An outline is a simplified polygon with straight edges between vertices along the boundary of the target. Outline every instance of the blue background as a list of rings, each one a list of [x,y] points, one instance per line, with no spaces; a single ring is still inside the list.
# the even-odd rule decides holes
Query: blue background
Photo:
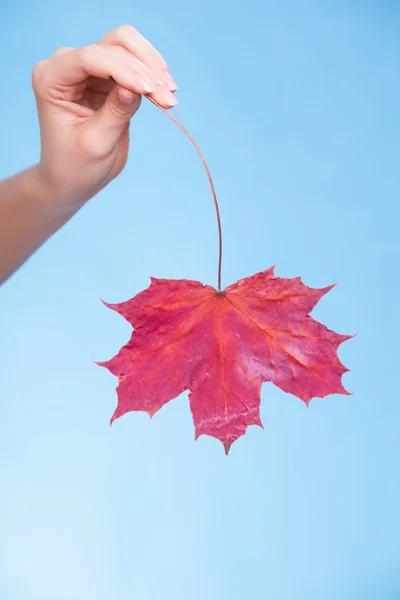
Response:
[[[196,138],[209,163],[220,199],[225,239],[224,285],[276,263],[277,276],[301,276],[306,284],[317,288],[339,280],[339,285],[320,302],[313,315],[338,332],[360,334],[340,347],[340,358],[351,369],[343,383],[354,395],[312,400],[310,407],[269,384],[263,386],[261,411],[265,430],[254,427],[233,446],[228,459],[218,441],[202,436],[196,443],[186,393],[163,408],[151,422],[145,414],[130,414],[108,427],[116,402],[114,377],[91,361],[109,359],[130,336],[130,326],[98,301],[119,302],[147,287],[150,276],[195,279],[215,285],[217,261],[216,221],[207,182],[198,158],[183,134],[157,109],[146,101],[132,124],[132,149],[126,171],[61,230],[1,289],[0,592],[1,600],[132,600],[266,599],[279,600],[390,600],[400,598],[399,436],[400,406],[398,387],[399,291],[399,109],[400,7],[396,1],[225,1],[56,2],[37,1],[2,4],[0,24],[1,75],[0,176],[6,176],[39,160],[39,134],[30,82],[31,67],[58,47],[90,44],[119,24],[132,23],[162,51],[179,86],[180,106],[173,112]]]

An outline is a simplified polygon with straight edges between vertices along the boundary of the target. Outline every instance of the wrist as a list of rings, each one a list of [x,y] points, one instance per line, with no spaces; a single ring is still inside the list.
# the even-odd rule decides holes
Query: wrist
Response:
[[[54,176],[49,173],[42,163],[39,162],[30,169],[30,175],[36,199],[41,210],[47,213],[67,219],[74,215],[86,202],[76,198],[72,191],[60,182]]]

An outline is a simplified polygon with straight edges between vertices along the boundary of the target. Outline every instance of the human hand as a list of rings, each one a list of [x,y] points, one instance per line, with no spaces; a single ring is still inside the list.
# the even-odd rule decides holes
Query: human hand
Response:
[[[40,61],[33,69],[32,82],[37,104],[41,136],[41,159],[38,167],[44,187],[49,190],[46,200],[52,208],[63,211],[76,210],[105,186],[120,173],[126,163],[129,145],[129,122],[139,107],[142,94],[148,95],[165,109],[171,108],[178,103],[172,92],[176,91],[177,87],[164,60],[148,41],[129,25],[123,25],[105,35],[98,44],[77,48],[61,48],[55,52],[52,58]]]

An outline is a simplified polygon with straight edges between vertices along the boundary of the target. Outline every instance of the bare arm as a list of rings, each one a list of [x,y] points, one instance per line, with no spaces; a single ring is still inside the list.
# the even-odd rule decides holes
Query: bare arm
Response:
[[[68,220],[77,211],[72,207],[58,208],[56,203],[52,203],[49,192],[41,176],[39,166],[37,165],[7,179],[0,181],[0,283],[4,282],[36,249]]]
[[[0,284],[6,280],[36,249],[78,211],[80,207],[118,175],[126,164],[129,146],[129,122],[139,107],[142,94],[150,95],[166,109],[178,104],[173,94],[177,87],[162,56],[131,26],[122,26],[106,34],[99,43],[81,48],[60,48],[51,59],[40,61],[33,70],[33,86],[37,104],[41,136],[41,154],[40,163],[10,178],[0,181]]]

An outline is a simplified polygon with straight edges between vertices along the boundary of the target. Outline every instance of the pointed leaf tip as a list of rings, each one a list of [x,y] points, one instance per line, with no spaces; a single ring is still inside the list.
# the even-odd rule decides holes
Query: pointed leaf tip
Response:
[[[100,367],[107,368],[109,361],[93,361],[94,364]]]
[[[337,286],[337,282],[330,285],[326,286],[320,290],[323,292],[323,295],[327,294],[330,291]]]
[[[117,308],[118,304],[114,303],[109,303],[102,299],[99,300],[104,304],[102,305],[104,305],[108,308],[112,310],[117,310]]]

